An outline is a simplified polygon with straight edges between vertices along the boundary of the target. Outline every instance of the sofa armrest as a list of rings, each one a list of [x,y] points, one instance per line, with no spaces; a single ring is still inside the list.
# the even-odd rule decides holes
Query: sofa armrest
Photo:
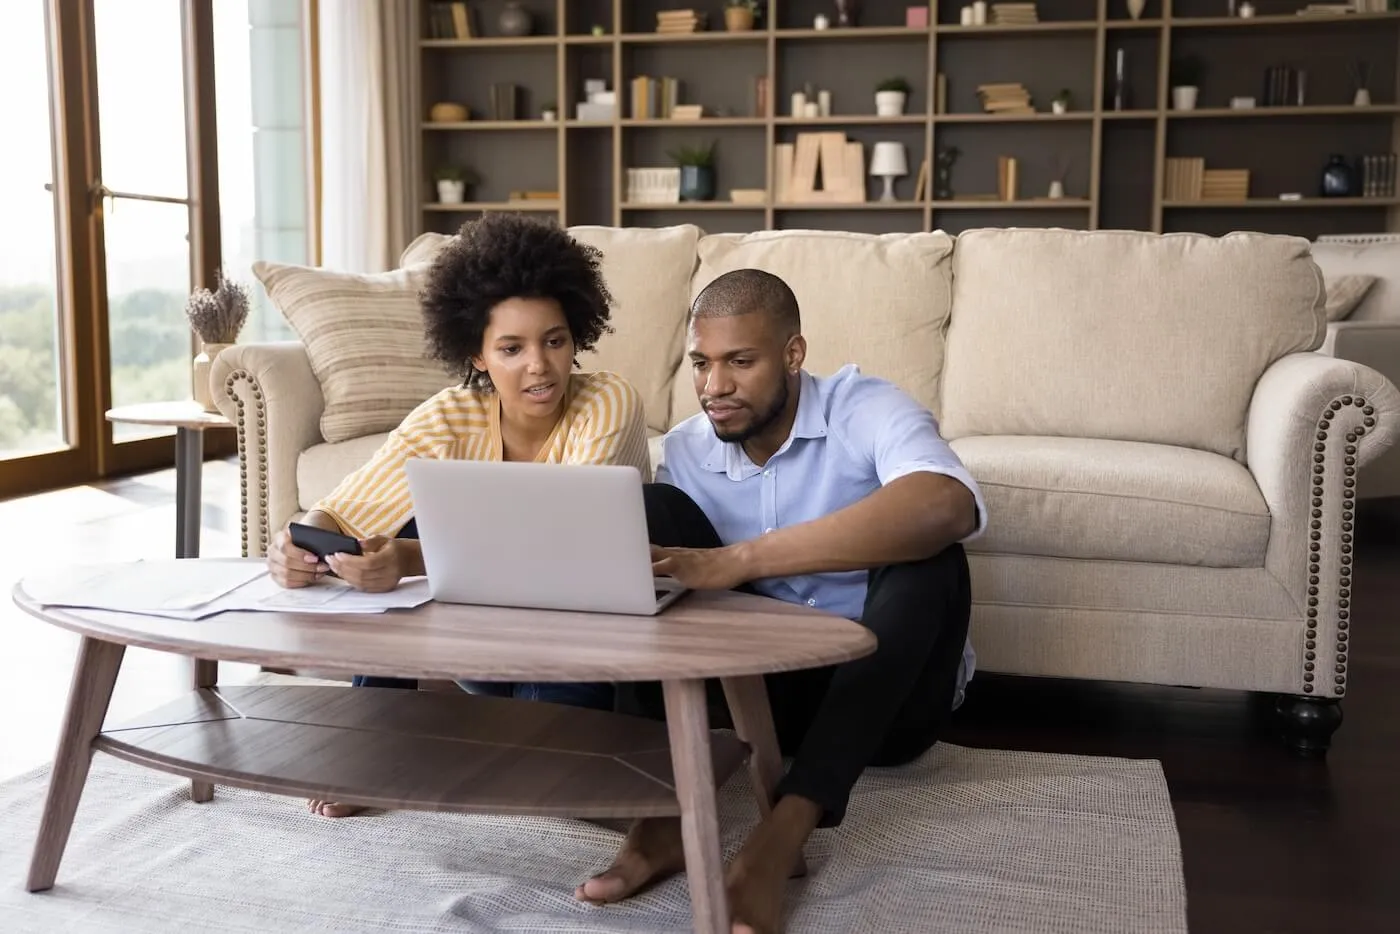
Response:
[[[222,351],[210,367],[216,405],[236,428],[240,465],[243,555],[263,556],[273,530],[280,529],[299,509],[297,467],[300,453],[323,440],[319,425],[325,401],[302,343],[296,342],[235,345]]]
[[[1400,430],[1400,391],[1375,369],[1316,353],[1293,353],[1279,360],[1264,373],[1255,388],[1247,420],[1246,460],[1271,513],[1271,532],[1264,565],[1292,596],[1305,623],[1299,663],[1299,693],[1329,697],[1344,694],[1350,607],[1357,472],[1393,443]]]

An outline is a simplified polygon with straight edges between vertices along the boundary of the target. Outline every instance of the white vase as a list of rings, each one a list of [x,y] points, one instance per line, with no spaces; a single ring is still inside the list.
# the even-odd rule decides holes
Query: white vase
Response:
[[[465,194],[465,182],[458,180],[438,180],[437,185],[440,204],[458,204],[464,202]]]
[[[1195,110],[1199,89],[1194,86],[1178,86],[1172,88],[1173,109],[1181,111]]]
[[[1063,183],[1058,180],[1053,180],[1050,185],[1048,195],[1049,199],[1060,199],[1064,198],[1065,194]]]
[[[906,92],[898,91],[880,91],[875,94],[877,116],[899,116],[903,114],[906,100]]]
[[[1371,96],[1368,88],[1358,88],[1355,93],[1353,103],[1356,106],[1367,106],[1371,105]]]
[[[1146,0],[1127,0],[1127,8],[1131,19],[1136,20],[1140,19],[1145,9],[1146,4]]]
[[[1059,115],[1064,115],[1067,111],[1067,106],[1066,102],[1060,100],[1052,101],[1052,113]]]
[[[212,363],[221,351],[234,345],[230,343],[202,343],[202,351],[194,357],[192,365],[192,387],[194,400],[207,412],[213,413],[218,411],[210,382]]]

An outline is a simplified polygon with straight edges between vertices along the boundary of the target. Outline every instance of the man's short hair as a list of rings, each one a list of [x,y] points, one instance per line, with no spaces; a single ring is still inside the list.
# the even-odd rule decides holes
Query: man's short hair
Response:
[[[795,295],[783,279],[765,271],[753,268],[742,268],[722,274],[706,286],[695,299],[690,310],[689,318],[720,317],[759,312],[768,315],[786,337],[800,333],[801,326],[798,303]]]

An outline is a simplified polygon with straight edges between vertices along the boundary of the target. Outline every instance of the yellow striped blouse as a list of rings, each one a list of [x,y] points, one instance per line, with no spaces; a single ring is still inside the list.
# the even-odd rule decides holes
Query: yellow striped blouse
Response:
[[[410,458],[485,460],[503,460],[499,401],[495,393],[456,387],[438,392],[407,416],[366,464],[346,477],[333,492],[312,507],[333,517],[346,533],[363,539],[375,535],[394,536],[411,518],[412,506],[404,465]],[[564,411],[536,458],[539,463],[634,465],[647,482],[651,477],[643,404],[639,393],[623,377],[607,372],[571,374]]]

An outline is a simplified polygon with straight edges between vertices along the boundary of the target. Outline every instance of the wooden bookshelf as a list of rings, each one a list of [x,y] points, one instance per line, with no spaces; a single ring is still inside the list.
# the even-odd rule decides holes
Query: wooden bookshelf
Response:
[[[421,0],[414,10],[418,46],[413,93],[423,121],[415,142],[422,189],[421,230],[449,231],[484,211],[519,210],[556,215],[561,223],[651,227],[692,222],[711,232],[813,227],[881,232],[943,229],[953,233],[977,226],[1050,226],[1220,233],[1245,229],[1306,235],[1400,230],[1400,197],[1319,198],[1319,177],[1330,153],[1356,155],[1400,152],[1400,11],[1298,16],[1307,0],[1255,0],[1261,14],[1245,20],[1224,15],[1224,0],[1149,0],[1140,20],[1130,19],[1125,0],[1039,0],[1037,24],[964,26],[958,23],[962,0],[930,4],[928,26],[904,26],[909,0],[863,0],[855,28],[837,28],[830,0],[769,0],[768,13],[751,32],[725,32],[722,0],[521,0],[535,22],[531,35],[506,38],[496,25],[505,0],[471,0],[473,38],[434,38],[431,0]],[[865,203],[780,203],[775,194],[774,148],[804,132],[837,131],[864,145],[867,166],[875,141],[903,142],[910,173],[896,182],[896,202],[879,202],[883,180],[867,176]],[[627,203],[627,168],[671,165],[673,149],[716,143],[716,201],[663,204]],[[1249,196],[1234,201],[1166,199],[1167,159],[1204,157],[1208,168],[1249,168]],[[700,120],[638,119],[630,111],[629,81],[639,74],[679,78],[681,103],[705,105]],[[1031,94],[1035,113],[983,113],[976,85],[1020,81]],[[1187,54],[1205,64],[1196,109],[1172,109],[1169,64]],[[961,151],[952,171],[952,197],[935,200],[932,176],[920,199],[913,199],[920,163],[949,146]],[[1308,73],[1302,101],[1265,107],[1265,71],[1285,62]],[[444,165],[468,165],[483,179],[462,205],[437,204],[434,171]],[[611,120],[579,120],[574,111],[589,78],[604,79],[619,103]],[[902,116],[875,115],[874,84],[898,74],[912,87]],[[657,34],[656,12],[682,8],[709,14],[707,32]],[[792,115],[788,101],[805,84],[832,92],[831,116]],[[518,120],[491,113],[491,85],[512,82],[522,89]],[[1009,200],[992,200],[1000,155],[1017,157],[1019,185]],[[1353,106],[1346,63],[1369,62],[1371,106]],[[472,118],[458,123],[427,123],[430,105],[441,100],[465,104]],[[1126,54],[1129,100],[1122,110],[1113,108],[1114,63],[1120,48]],[[1064,200],[1045,198],[1054,169],[1067,165]],[[511,201],[509,194],[521,190],[559,192],[559,201]],[[765,191],[760,204],[729,201],[733,188]],[[754,81],[762,75],[771,89],[765,109],[755,110]],[[1062,87],[1073,96],[1068,113],[1051,113],[1050,101]],[[938,75],[946,77],[947,112],[934,112]],[[545,102],[556,103],[555,120],[539,119]],[[1235,97],[1256,97],[1254,108],[1233,108]],[[818,12],[832,20],[830,29],[813,28]]]

